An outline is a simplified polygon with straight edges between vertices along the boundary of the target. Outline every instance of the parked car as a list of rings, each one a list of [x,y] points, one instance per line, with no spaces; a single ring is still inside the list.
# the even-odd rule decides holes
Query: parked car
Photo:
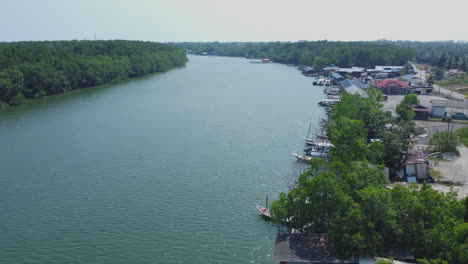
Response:
[[[468,120],[468,116],[463,113],[456,113],[450,116],[452,116],[452,119],[464,120]]]

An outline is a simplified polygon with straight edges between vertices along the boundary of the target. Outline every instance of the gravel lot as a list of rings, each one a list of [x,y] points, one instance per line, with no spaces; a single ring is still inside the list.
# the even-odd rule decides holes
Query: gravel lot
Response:
[[[468,148],[463,146],[459,148],[460,152],[460,156],[450,161],[440,161],[433,165],[433,169],[440,172],[442,178],[438,180],[455,182],[460,184],[453,186],[442,184],[431,184],[434,189],[446,193],[452,190],[457,192],[460,199],[468,196]],[[447,131],[449,125],[445,122],[427,121],[416,121],[416,127],[425,128],[425,133],[424,137],[418,137],[414,138],[414,145],[427,145],[430,138],[434,133],[441,131]],[[388,100],[384,102],[384,111],[391,111],[393,115],[396,115],[395,108],[403,100],[404,96],[396,95],[388,96]],[[435,99],[438,100],[447,100],[446,98],[430,95],[418,95],[421,105],[427,107],[431,108],[431,100]],[[461,123],[453,123],[453,131],[468,125]]]
[[[404,95],[388,95],[388,100],[383,102],[385,111],[390,111],[393,113],[392,114],[396,115],[396,106],[401,103],[404,97]],[[420,100],[420,104],[423,106],[430,108],[431,106],[431,100],[448,100],[445,98],[432,95],[418,95],[418,99]]]
[[[446,122],[426,121],[416,121],[416,127],[422,127],[426,129],[427,136],[423,138],[417,136],[414,140],[415,144],[420,145],[427,145],[429,140],[431,136],[437,132],[442,131],[447,131],[448,129],[448,125]],[[452,124],[453,126],[453,130],[454,132],[460,128],[461,128],[468,125],[467,124],[455,123],[451,123],[450,128],[452,131]]]

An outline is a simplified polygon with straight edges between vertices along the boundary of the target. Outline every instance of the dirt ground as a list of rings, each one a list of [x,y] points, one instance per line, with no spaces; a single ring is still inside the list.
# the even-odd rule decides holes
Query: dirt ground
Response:
[[[468,184],[468,147],[460,147],[459,149],[460,153],[460,157],[456,157],[454,161],[441,161],[437,163],[434,167],[437,171],[441,172],[444,180],[448,180],[454,182],[458,182]]]
[[[401,103],[404,97],[404,95],[388,95],[388,100],[383,102],[384,108],[385,111],[389,111],[393,113],[392,114],[396,115],[396,106]],[[430,108],[431,106],[431,100],[447,100],[446,98],[432,95],[418,95],[418,99],[420,100],[420,104],[423,106]]]
[[[464,146],[459,147],[460,157],[454,156],[452,160],[447,160],[432,162],[432,169],[440,173],[441,178],[435,180],[437,181],[446,181],[455,183],[454,185],[438,184],[431,184],[434,189],[446,193],[452,190],[457,192],[460,199],[468,196],[468,148]],[[416,123],[417,127],[425,127],[427,130],[427,136],[423,138],[415,138],[414,140],[416,145],[424,146],[427,145],[429,138],[435,133],[439,131],[447,131],[447,123],[422,121],[417,121]],[[453,131],[455,131],[460,128],[466,126],[466,124],[454,124]]]
[[[443,193],[448,193],[452,191],[456,192],[457,194],[458,199],[462,199],[468,196],[468,185],[464,185],[460,186],[456,185],[452,186],[444,184],[440,184],[435,183],[431,184],[430,184],[433,189]],[[398,184],[405,186],[409,186],[409,183],[403,182],[395,182],[397,183],[392,183],[387,187],[392,188]]]
[[[437,183],[435,184],[431,184],[434,189],[446,193],[452,190],[457,192],[460,199],[468,196],[468,148],[464,146],[459,148],[460,153],[460,157],[456,157],[452,160],[447,160],[436,162],[434,162],[432,168],[440,173],[441,178],[436,180],[443,181],[453,182],[457,184],[450,185]],[[425,121],[416,121],[416,127],[425,128],[423,133],[420,137],[417,136],[413,139],[415,146],[426,147],[431,136],[438,131],[447,131],[449,125],[445,122]],[[388,96],[388,100],[384,104],[384,111],[392,111],[392,114],[396,115],[395,111],[396,107],[402,100],[405,96],[394,95]],[[418,95],[421,106],[430,107],[431,105],[430,101],[434,99],[437,100],[446,100],[446,98],[430,95]],[[468,125],[461,123],[453,123],[453,131]]]
[[[414,138],[414,143],[417,145],[427,145],[430,138],[434,134],[437,132],[442,131],[447,131],[448,129],[448,123],[444,122],[426,121],[416,121],[416,128],[421,128],[421,127],[425,128],[425,133],[423,133],[428,135],[422,135],[419,137]],[[450,130],[454,132],[460,128],[461,128],[467,125],[468,124],[456,123],[451,123],[450,126]]]

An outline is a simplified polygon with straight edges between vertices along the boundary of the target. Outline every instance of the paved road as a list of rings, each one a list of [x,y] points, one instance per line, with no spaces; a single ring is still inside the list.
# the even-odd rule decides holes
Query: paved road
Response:
[[[465,101],[465,96],[462,94],[443,88],[437,85],[433,85],[434,89],[434,92],[438,92],[446,97],[452,99]],[[417,74],[416,75],[420,77],[423,82],[424,80],[424,83],[429,76],[424,70],[419,70],[412,62],[411,64],[414,70]]]

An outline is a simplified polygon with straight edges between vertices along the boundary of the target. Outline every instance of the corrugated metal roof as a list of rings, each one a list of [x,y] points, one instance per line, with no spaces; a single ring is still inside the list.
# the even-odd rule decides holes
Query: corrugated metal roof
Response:
[[[362,82],[358,80],[350,80],[351,83],[356,86],[362,89],[368,89],[369,87],[369,85]]]
[[[407,155],[404,164],[405,165],[411,165],[425,163],[425,162],[427,159],[425,153],[422,151],[417,149],[413,149],[409,151],[408,150]]]
[[[417,80],[419,79],[420,81],[420,78],[414,75],[406,75],[399,77],[406,80]]]
[[[356,80],[352,80],[346,79],[344,80],[339,82],[338,84],[341,88],[345,89],[347,87],[352,86],[356,86],[362,89],[367,89],[369,86],[367,84],[360,82],[362,81]]]
[[[352,85],[349,79],[346,79],[338,82],[338,86],[339,86],[344,89],[345,88]]]
[[[358,72],[365,72],[365,68],[357,67],[353,67],[351,68],[340,68],[335,71],[340,72],[353,73]]]
[[[336,80],[341,79],[345,79],[343,76],[339,74],[334,72],[335,73],[330,74],[332,75],[332,79],[333,78]]]
[[[468,109],[468,102],[466,101],[460,102],[462,101],[446,100],[432,100],[431,103],[432,103],[432,107],[442,107],[457,108]]]
[[[358,94],[363,98],[367,98],[369,97],[367,93],[362,89],[359,87],[352,85],[345,88],[344,88],[347,93],[350,94]]]

